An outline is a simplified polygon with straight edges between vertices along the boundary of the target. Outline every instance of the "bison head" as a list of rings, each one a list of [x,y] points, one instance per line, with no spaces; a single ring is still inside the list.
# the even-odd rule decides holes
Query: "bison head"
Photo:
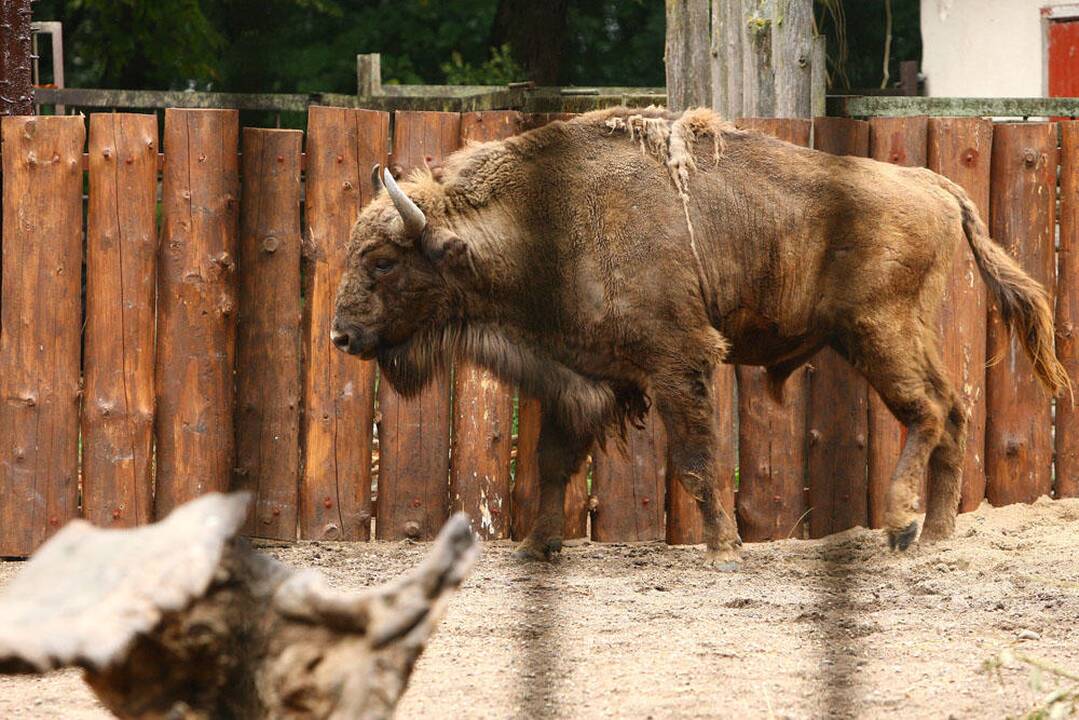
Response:
[[[382,360],[422,331],[443,326],[452,316],[456,305],[448,271],[466,251],[464,244],[454,232],[437,221],[430,222],[424,212],[397,184],[388,170],[380,176],[378,164],[371,173],[376,192],[386,188],[361,213],[351,232],[346,264],[337,293],[330,340],[341,350],[369,359],[377,357]]]

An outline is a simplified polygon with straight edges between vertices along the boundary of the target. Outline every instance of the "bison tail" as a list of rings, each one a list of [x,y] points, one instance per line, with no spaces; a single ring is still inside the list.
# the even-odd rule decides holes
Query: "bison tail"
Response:
[[[950,183],[948,189],[955,195],[961,206],[963,229],[980,272],[999,308],[1005,324],[1015,335],[1032,362],[1036,375],[1044,386],[1056,397],[1066,390],[1072,393],[1072,385],[1068,373],[1056,357],[1054,319],[1049,297],[1044,287],[1031,277],[992,239],[971,200],[961,188]]]

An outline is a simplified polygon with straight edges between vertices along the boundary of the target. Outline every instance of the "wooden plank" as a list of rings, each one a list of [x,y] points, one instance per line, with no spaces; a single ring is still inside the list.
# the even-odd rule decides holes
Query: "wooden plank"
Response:
[[[1052,489],[1053,439],[1050,401],[1036,379],[1031,363],[1004,327],[997,310],[991,306],[988,323],[987,355],[999,361],[989,366],[986,376],[986,457],[987,497],[993,505],[1032,501]],[[995,125],[992,149],[990,197],[990,233],[1029,274],[1052,291],[1055,285],[1054,235],[1057,158],[1057,123],[1002,124]]]
[[[388,139],[389,115],[375,111],[313,107],[308,116],[306,203],[307,243],[304,249],[303,378],[304,393],[301,435],[303,466],[300,484],[300,510],[299,533],[302,538],[364,540],[370,538],[371,459],[373,437],[376,363],[343,354],[332,345],[329,336],[337,288],[345,263],[347,238],[362,206],[373,196],[369,172],[375,163],[385,164]]]
[[[868,460],[868,384],[856,370],[831,348],[824,348],[810,362],[809,382],[807,469],[810,505],[809,534],[814,538],[868,524],[867,464]],[[814,145],[819,150],[838,155],[867,156],[869,151],[869,126],[866,122],[841,118],[820,117],[814,120]]]
[[[808,502],[805,490],[806,386],[806,371],[804,367],[794,372],[784,385],[784,402],[779,404],[768,394],[765,369],[740,365],[736,371],[738,393],[739,443],[738,447],[740,482],[737,498],[737,514],[741,538],[747,542],[802,537]],[[759,131],[802,146],[809,146],[812,124],[811,120],[746,118],[738,121],[738,126]]]
[[[99,114],[90,117],[88,222],[86,270],[86,314],[82,432],[83,515],[94,524],[107,527],[129,527],[151,522],[153,506],[152,465],[153,449],[155,291],[158,249],[156,219],[158,127],[154,114]]]
[[[869,388],[869,453],[868,468],[869,516],[871,527],[878,528],[883,526],[888,488],[898,460],[904,437],[904,430],[874,390]],[[876,160],[907,166],[925,166],[927,159],[927,144],[928,118],[923,116],[892,118],[874,118],[870,120],[870,157]],[[920,506],[924,509],[926,482],[924,478],[919,492]]]
[[[646,416],[644,429],[628,426],[625,447],[621,449],[613,439],[608,442],[606,450],[597,449],[594,455],[592,491],[596,506],[593,515],[592,539],[602,542],[647,541],[665,539],[664,510],[666,471],[666,438],[663,423],[654,411]]]
[[[1060,228],[1059,241],[1056,318],[1057,338],[1057,355],[1067,370],[1074,386],[1079,389],[1079,339],[1076,335],[1079,324],[1079,122],[1069,121],[1060,123],[1061,134],[1060,183]],[[1079,497],[1079,409],[1074,406],[1070,397],[1064,397],[1056,404],[1055,455],[1056,497]]]
[[[290,540],[296,538],[299,468],[300,366],[300,252],[300,157],[303,135],[299,130],[243,129],[241,232],[237,262],[239,297],[236,358],[236,460],[232,488],[252,491],[255,499],[244,532],[252,536]]]
[[[462,510],[469,514],[473,528],[483,539],[500,539],[509,537],[510,484],[510,465],[513,429],[513,389],[500,381],[491,373],[466,362],[457,364],[454,377],[453,448],[450,481],[451,508],[455,511]],[[520,115],[512,110],[461,114],[461,143],[502,139],[517,133]]]
[[[81,324],[82,202],[83,177],[80,163],[86,128],[81,117],[8,117],[2,118],[3,208],[2,289],[0,293],[0,478],[0,556],[27,556],[55,531],[78,514],[79,373]]]
[[[449,438],[451,419],[450,381],[449,377],[438,377],[415,398],[404,400],[385,382],[379,384],[380,421],[379,425],[380,461],[376,530],[378,538],[383,540],[416,539],[432,540],[447,518],[449,503]],[[396,113],[391,165],[407,173],[413,169],[423,167],[427,157],[437,163],[456,149],[460,141],[460,115],[453,113],[404,111]]]
[[[984,456],[986,409],[985,405],[986,289],[970,249],[965,242],[957,250],[946,282],[940,320],[942,339],[941,352],[953,384],[967,405],[969,421],[966,450],[962,471],[963,475],[960,511],[967,512],[977,509],[985,497],[985,477]],[[979,118],[933,118],[928,121],[928,167],[954,181],[966,190],[984,219],[989,217],[989,185],[993,127],[990,120]]]
[[[518,433],[516,466],[511,496],[511,535],[514,540],[521,540],[528,534],[538,514],[540,486],[538,448],[542,411],[540,400],[521,394],[518,403]],[[564,539],[573,539],[587,536],[588,504],[588,476],[591,463],[587,459],[577,473],[572,476],[567,486],[564,505],[565,517]]]
[[[163,226],[159,257],[156,380],[156,515],[163,518],[176,506],[204,493],[228,488],[234,462],[233,387],[236,306],[235,263],[238,229],[238,112],[233,110],[196,110],[168,109],[165,114],[164,148],[168,158],[163,175]]]

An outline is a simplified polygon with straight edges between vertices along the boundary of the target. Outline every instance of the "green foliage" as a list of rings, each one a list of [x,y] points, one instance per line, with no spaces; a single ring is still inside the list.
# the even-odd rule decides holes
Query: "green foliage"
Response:
[[[191,81],[206,83],[217,77],[216,56],[224,40],[197,0],[41,0],[32,6],[36,20],[60,19],[64,22],[67,81],[69,85],[138,88],[183,88]]]
[[[508,43],[498,48],[492,48],[490,58],[478,67],[465,61],[462,55],[456,51],[452,52],[450,61],[440,65],[447,84],[454,85],[504,85],[525,79],[527,73],[513,60]]]

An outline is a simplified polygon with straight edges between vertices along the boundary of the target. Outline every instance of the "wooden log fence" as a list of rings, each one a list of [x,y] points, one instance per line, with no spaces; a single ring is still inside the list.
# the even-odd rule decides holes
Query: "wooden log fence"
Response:
[[[0,556],[25,556],[63,524],[78,515],[104,526],[131,526],[162,517],[183,500],[213,489],[246,488],[257,497],[246,533],[281,540],[430,539],[451,510],[465,510],[484,539],[522,538],[529,530],[538,502],[540,403],[463,362],[416,399],[403,400],[379,380],[376,365],[339,353],[329,341],[329,324],[350,228],[372,193],[370,170],[376,162],[406,172],[436,163],[466,141],[504,138],[567,116],[507,111],[463,113],[397,111],[310,107],[307,132],[239,128],[235,110],[172,109],[165,114],[163,169],[153,115],[91,114],[84,161],[85,121],[80,117],[4,118],[2,277],[0,301]],[[828,349],[788,380],[782,406],[768,396],[760,369],[722,367],[715,377],[720,494],[746,540],[818,537],[860,525],[879,525],[884,494],[898,455],[902,431],[859,374]],[[865,121],[842,118],[744,120],[739,123],[821,151],[931,167],[967,188],[1000,243],[1055,292],[1060,356],[1078,384],[1079,263],[1075,253],[1079,199],[1079,123],[994,123],[978,118],[903,117]],[[942,354],[972,413],[961,508],[1079,494],[1079,436],[1070,402],[1051,403],[1033,381],[1029,363],[1002,331],[966,247],[959,250],[945,293]],[[667,480],[663,425],[652,412],[643,429],[630,429],[624,447],[597,448],[566,489],[566,537],[601,541],[700,542],[700,521],[694,499]],[[80,205],[85,177],[89,188],[84,230]],[[86,254],[85,294],[78,271]],[[161,220],[155,215],[161,177]]]

